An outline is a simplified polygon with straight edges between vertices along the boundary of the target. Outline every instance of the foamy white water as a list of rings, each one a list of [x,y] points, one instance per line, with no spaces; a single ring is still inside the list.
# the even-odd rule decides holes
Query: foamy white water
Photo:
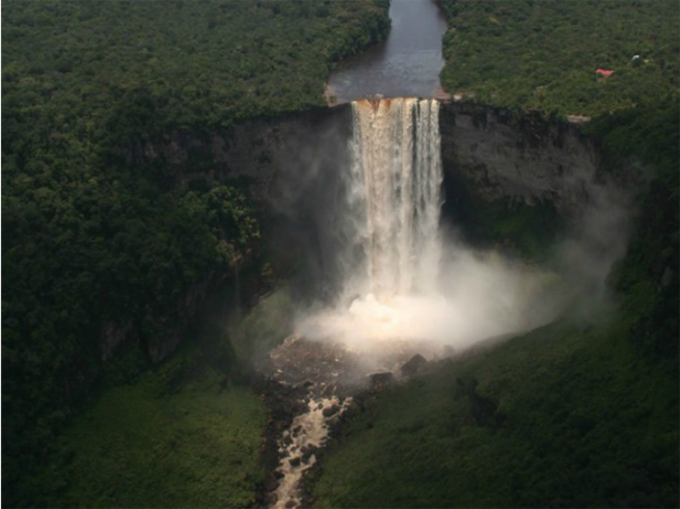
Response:
[[[346,191],[338,226],[346,245],[340,256],[344,282],[338,306],[315,314],[299,323],[299,332],[305,337],[338,340],[353,350],[383,349],[386,341],[400,341],[445,340],[442,336],[451,320],[451,309],[438,291],[440,277],[442,249],[439,227],[442,177],[438,101],[429,99],[400,98],[377,100],[372,99],[352,102],[353,134],[351,142],[351,162],[346,177]]]
[[[354,220],[347,223],[346,237],[347,241],[345,294],[374,295],[379,302],[386,302],[396,296],[417,293],[430,293],[435,286],[441,251],[438,229],[441,200],[440,190],[442,179],[438,117],[439,105],[437,100],[405,99],[365,100],[352,103],[353,115],[352,163],[349,173],[346,212]]]
[[[350,397],[341,402],[337,397],[310,399],[307,404],[308,410],[294,418],[289,430],[284,431],[279,444],[279,452],[282,456],[277,470],[282,477],[275,492],[276,500],[271,509],[288,509],[292,507],[299,507],[301,500],[299,489],[299,483],[306,471],[310,469],[316,462],[315,451],[324,446],[328,438],[328,422],[343,413],[352,401]],[[324,411],[334,406],[339,409],[330,417],[324,416]]]
[[[441,192],[442,176],[438,101],[431,99],[400,98],[396,99],[371,99],[352,102],[353,134],[350,147],[351,161],[345,176],[344,199],[338,212],[336,229],[344,247],[339,254],[342,287],[335,305],[307,313],[298,320],[297,332],[305,338],[340,342],[351,351],[381,354],[404,342],[433,343],[463,349],[482,339],[519,330],[546,320],[531,301],[542,285],[539,273],[498,257],[474,252],[449,238],[445,250],[439,226],[442,197]]]

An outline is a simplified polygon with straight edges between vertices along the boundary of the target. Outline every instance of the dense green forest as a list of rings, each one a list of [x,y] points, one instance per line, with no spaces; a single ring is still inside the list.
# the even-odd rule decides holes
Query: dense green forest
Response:
[[[385,0],[335,1],[119,1],[111,2],[31,0],[2,3],[2,234],[3,502],[9,506],[50,505],[34,472],[54,444],[54,433],[93,387],[129,379],[165,353],[157,347],[189,324],[181,308],[188,291],[257,263],[260,213],[250,198],[247,182],[217,182],[201,190],[183,188],[162,160],[135,165],[126,154],[132,144],[163,139],[178,129],[201,131],[228,126],[245,118],[277,115],[323,105],[323,82],[334,62],[384,37],[389,27]],[[131,338],[121,351],[108,352],[106,333]],[[102,360],[113,355],[105,372]],[[124,506],[128,499],[109,499]]]
[[[436,0],[447,16],[449,28],[443,40],[446,64],[441,76],[443,86],[447,91],[475,97],[480,102],[517,108],[539,109],[548,114],[593,116],[657,99],[672,100],[677,93],[680,77],[678,26],[680,6],[675,0],[558,1],[519,0],[515,1]],[[595,73],[598,68],[615,71],[605,78]]]
[[[617,327],[593,330],[574,324],[563,323],[539,329],[468,360],[445,365],[434,374],[382,392],[352,422],[339,445],[331,445],[315,487],[319,507],[656,507],[676,507],[678,497],[677,474],[678,468],[677,389],[668,385],[672,378],[647,359],[641,358]]]

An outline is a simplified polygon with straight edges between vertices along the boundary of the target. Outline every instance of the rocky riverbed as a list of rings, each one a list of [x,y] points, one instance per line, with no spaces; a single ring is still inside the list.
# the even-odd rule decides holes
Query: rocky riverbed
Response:
[[[263,454],[267,473],[266,480],[257,502],[258,506],[276,509],[290,509],[309,505],[309,494],[305,489],[305,477],[317,464],[329,439],[338,433],[343,423],[362,410],[365,400],[387,385],[424,373],[432,367],[432,361],[449,353],[426,343],[394,342],[389,349],[383,349],[380,354],[350,351],[339,343],[311,341],[293,335],[288,338],[256,367],[263,377],[261,391],[271,412]]]

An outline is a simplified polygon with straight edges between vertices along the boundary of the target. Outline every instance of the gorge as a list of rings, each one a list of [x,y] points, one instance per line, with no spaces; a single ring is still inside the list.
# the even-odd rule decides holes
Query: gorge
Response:
[[[302,251],[311,258],[303,265],[318,267],[313,277],[326,283],[311,293],[311,305],[296,304],[297,318],[286,340],[255,363],[260,371],[273,380],[274,399],[281,398],[279,384],[289,387],[291,415],[277,423],[272,453],[279,459],[268,485],[271,491],[265,499],[274,507],[299,507],[310,496],[297,485],[315,464],[329,432],[345,421],[344,413],[355,406],[351,399],[386,382],[380,380],[406,381],[425,367],[462,354],[477,344],[492,344],[545,324],[566,313],[576,302],[587,302],[592,311],[605,303],[604,277],[625,246],[627,213],[623,210],[625,192],[615,193],[615,183],[608,184],[611,196],[601,191],[595,177],[594,147],[562,123],[552,128],[558,135],[544,137],[548,144],[540,147],[532,131],[511,130],[498,123],[498,111],[489,110],[483,124],[469,114],[468,104],[461,109],[456,125],[447,128],[477,140],[473,153],[447,149],[450,158],[471,159],[454,178],[463,186],[468,178],[480,189],[477,172],[491,181],[511,180],[507,191],[491,197],[483,194],[478,201],[503,199],[509,212],[515,203],[549,200],[572,226],[571,251],[565,256],[559,272],[537,268],[498,252],[472,249],[441,227],[442,186],[448,179],[442,171],[440,129],[441,109],[456,107],[430,99],[375,99],[353,102],[341,121],[351,122],[351,129],[341,126],[315,132],[324,143],[345,145],[347,153],[334,161],[343,161],[345,167],[303,166],[314,171],[313,176],[284,177],[285,185],[300,190],[300,182],[319,179],[299,194],[278,191],[289,200],[316,199],[301,215],[315,213],[303,222],[298,215],[287,215],[288,228],[315,237]],[[501,130],[498,138],[476,132]],[[496,155],[502,150],[515,151],[515,157]],[[289,201],[283,211],[300,210]],[[282,155],[291,154],[284,142]],[[601,241],[606,232],[609,239],[605,246]],[[591,231],[584,233],[582,225],[588,224]],[[316,149],[325,154],[323,143]]]
[[[278,329],[275,340],[290,339],[270,353],[275,362],[267,364],[269,345],[251,346],[256,355],[240,359],[246,365],[254,361],[266,375],[295,388],[291,411],[277,429],[276,448],[288,453],[270,468],[286,475],[267,484],[278,505],[302,500],[294,476],[306,472],[317,447],[324,443],[323,435],[343,420],[343,412],[351,407],[351,395],[370,388],[371,374],[392,372],[399,378],[401,367],[418,354],[430,362],[460,353],[480,340],[521,332],[546,323],[575,302],[600,293],[610,265],[621,253],[626,241],[625,215],[619,196],[605,197],[599,148],[572,123],[528,117],[517,119],[510,111],[468,103],[385,99],[367,101],[273,119],[250,121],[209,135],[177,130],[163,143],[132,143],[125,156],[140,165],[167,163],[186,186],[207,186],[217,182],[243,178],[262,207],[263,240],[279,274],[293,273],[294,303],[290,309],[300,320]],[[577,267],[572,264],[557,283],[551,273],[487,250],[499,240],[487,234],[480,250],[471,250],[463,240],[484,224],[466,220],[470,214],[499,206],[510,219],[517,210],[537,211],[522,228],[531,236],[533,221],[553,221],[576,230],[587,224],[597,225],[596,230],[578,238]],[[407,199],[383,172],[367,180],[375,184],[370,193],[364,187],[369,169],[398,173],[418,167],[419,153],[422,171],[433,170],[435,175],[421,179],[435,186],[418,200]],[[350,349],[328,350],[305,341],[330,337],[343,338]],[[373,123],[373,135],[413,141],[413,145],[377,143],[360,129]],[[396,341],[393,350],[385,345],[397,330],[401,339],[418,340],[426,335],[430,344]],[[423,220],[418,238],[413,229],[397,230],[416,217]],[[546,246],[555,227],[547,233],[536,227],[536,242]],[[367,211],[382,221],[383,229],[370,230]],[[408,251],[431,243],[427,251],[435,260]],[[587,210],[612,222],[591,223]],[[416,123],[413,109],[421,102],[425,111]],[[363,200],[368,193],[377,200],[370,209]],[[420,214],[411,209],[415,203],[427,205]],[[110,349],[126,344],[123,334]],[[601,243],[603,233],[612,234],[611,242]],[[243,301],[247,310],[248,290],[244,284]],[[308,427],[316,438],[309,440],[303,431]],[[402,214],[385,214],[386,210],[403,210]],[[308,409],[312,423],[302,420]],[[290,442],[279,444],[287,431]],[[380,293],[395,295],[382,301]],[[638,181],[633,170],[628,181]],[[441,151],[441,162],[432,159]]]
[[[650,50],[668,30],[661,6],[550,2],[459,0],[320,0],[316,2],[28,2],[3,4],[3,121],[3,277],[3,498],[15,507],[583,507],[673,507],[678,493],[677,360],[677,97],[668,88],[672,43]],[[559,53],[550,82],[540,66],[542,39],[556,45],[575,34],[584,41],[610,34],[573,62],[576,52]],[[588,70],[595,58],[617,60],[616,72],[604,79]],[[629,61],[639,35],[652,27],[643,58]],[[602,12],[602,31],[587,30],[588,11]],[[625,40],[612,34],[634,17],[636,27]],[[496,71],[520,59],[523,73]],[[160,31],[143,22],[157,18]]]

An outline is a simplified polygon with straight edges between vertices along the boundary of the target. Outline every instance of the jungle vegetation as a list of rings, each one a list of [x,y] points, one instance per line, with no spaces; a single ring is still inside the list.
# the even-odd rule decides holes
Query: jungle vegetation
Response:
[[[593,116],[658,100],[672,101],[677,96],[680,77],[680,43],[677,36],[680,5],[672,0],[657,0],[646,2],[635,0],[602,1],[593,0],[559,1],[519,0],[514,1],[436,0],[447,16],[449,28],[443,39],[443,47],[446,63],[441,78],[444,88],[452,94],[459,93],[486,103],[522,109],[537,109],[549,115],[578,115]],[[615,71],[607,77],[597,74],[597,69]]]
[[[100,387],[133,379],[150,365],[149,345],[159,344],[188,326],[180,308],[188,289],[230,275],[236,268],[256,263],[260,217],[244,182],[217,182],[201,190],[178,186],[178,178],[161,162],[137,164],[128,157],[127,148],[134,143],[161,140],[177,129],[200,131],[229,126],[243,119],[283,114],[323,105],[323,82],[334,62],[384,37],[389,27],[385,0],[335,1],[119,1],[111,2],[32,0],[2,3],[2,242],[3,501],[7,506],[52,505],[59,502],[45,497],[47,482],[36,473],[54,446],[56,433],[80,404]],[[105,328],[126,332],[131,340],[123,351],[103,353],[100,346]],[[79,504],[108,503],[127,505],[132,499],[110,497],[89,500],[71,499]],[[113,355],[104,370],[103,357]]]

